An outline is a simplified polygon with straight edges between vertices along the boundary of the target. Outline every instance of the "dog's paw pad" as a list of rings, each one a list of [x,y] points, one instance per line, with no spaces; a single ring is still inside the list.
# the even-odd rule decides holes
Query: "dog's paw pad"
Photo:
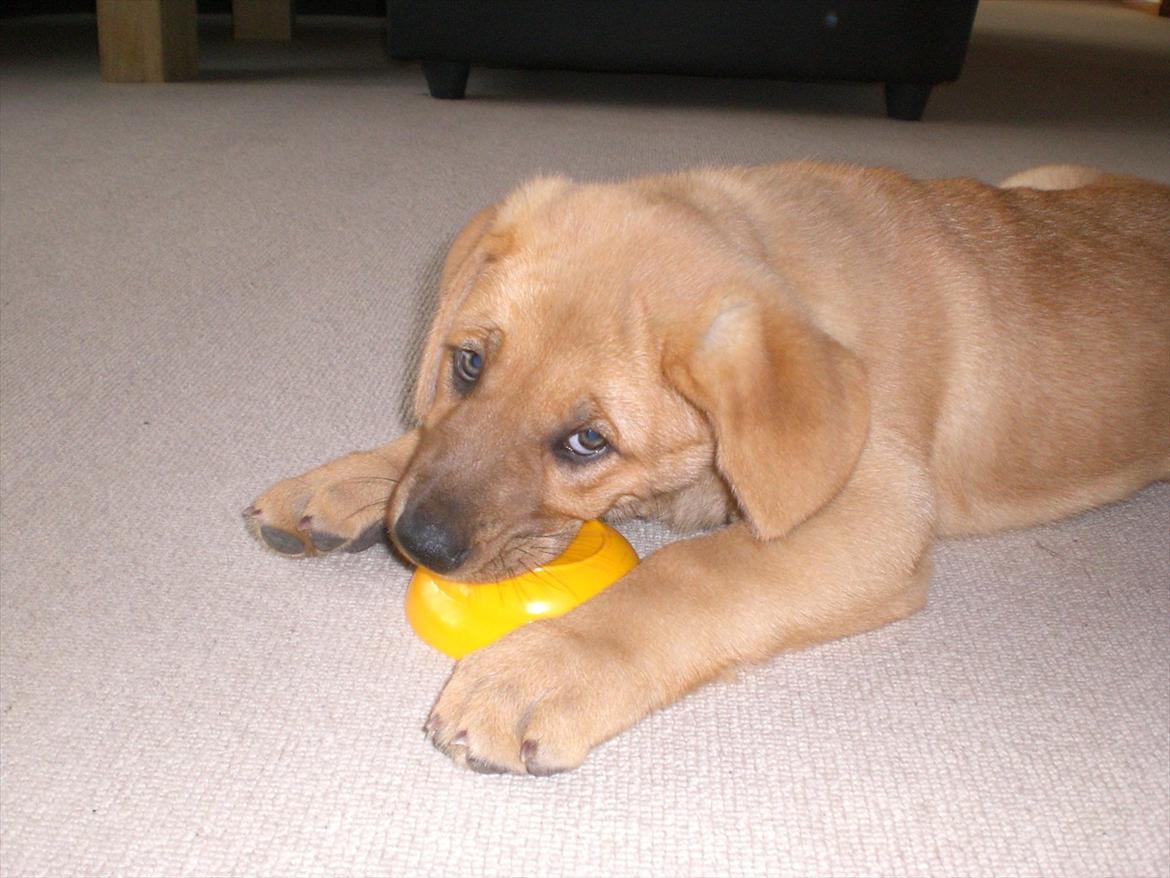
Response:
[[[505,774],[510,772],[506,769],[493,763],[470,756],[465,759],[465,766],[476,773],[485,774]]]
[[[305,550],[305,546],[300,539],[292,534],[269,525],[262,525],[259,530],[260,536],[268,546],[279,553],[291,556],[303,554]]]
[[[314,530],[309,530],[309,537],[318,552],[325,553],[333,551],[346,543],[347,538],[326,532]]]
[[[345,545],[344,551],[351,553],[356,553],[364,551],[379,543],[387,543],[387,536],[384,522],[380,519],[371,524],[356,537]]]
[[[536,741],[526,738],[521,744],[520,753],[520,759],[529,774],[535,776],[547,776],[562,773],[567,770],[566,768],[549,765],[541,760],[540,748]]]

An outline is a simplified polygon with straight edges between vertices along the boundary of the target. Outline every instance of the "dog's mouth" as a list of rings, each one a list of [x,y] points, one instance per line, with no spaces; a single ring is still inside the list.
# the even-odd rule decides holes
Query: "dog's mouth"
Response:
[[[470,583],[489,583],[512,578],[547,565],[563,553],[580,527],[580,522],[575,521],[554,531],[503,533],[471,540],[469,549],[456,566],[438,569],[439,565],[427,562],[397,540],[390,540],[397,551],[408,563],[430,569],[448,580]]]
[[[565,528],[552,532],[514,534],[480,542],[460,568],[443,576],[469,583],[487,583],[512,578],[549,564],[563,553],[579,527],[580,522],[574,522]]]

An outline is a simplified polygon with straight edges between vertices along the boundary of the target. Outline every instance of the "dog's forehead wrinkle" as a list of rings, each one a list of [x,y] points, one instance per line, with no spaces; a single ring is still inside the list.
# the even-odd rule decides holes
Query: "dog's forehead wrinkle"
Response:
[[[575,224],[564,234],[550,234],[546,229],[518,245],[495,269],[489,297],[509,313],[531,316],[531,309],[540,308],[543,315],[551,316],[549,308],[569,311],[555,316],[565,319],[576,316],[598,319],[628,320],[630,307],[645,308],[645,299],[656,300],[660,288],[666,284],[683,296],[712,282],[710,267],[705,269],[702,242],[689,242],[695,246],[679,247],[677,241],[662,241],[667,231],[662,225],[640,225],[638,235],[623,231],[629,220],[617,225],[603,225],[600,229],[588,222]]]
[[[627,356],[641,347],[637,331],[638,321],[630,320],[629,308],[622,309],[620,302],[623,296],[605,283],[603,278],[568,279],[563,282],[545,272],[520,273],[502,284],[498,294],[484,299],[481,317],[500,326],[502,332],[514,341],[512,350],[524,349],[524,356],[544,358],[574,356],[591,361],[595,367],[599,359],[614,356]],[[581,368],[589,368],[590,362],[581,362]]]

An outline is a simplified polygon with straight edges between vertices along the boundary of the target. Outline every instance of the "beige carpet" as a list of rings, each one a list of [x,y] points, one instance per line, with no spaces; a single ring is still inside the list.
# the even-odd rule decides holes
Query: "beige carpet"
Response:
[[[298,564],[262,551],[245,537],[238,511],[270,480],[395,434],[420,318],[445,244],[469,213],[537,170],[605,178],[693,165],[816,157],[995,180],[1037,162],[1080,161],[1170,181],[1170,21],[1100,4],[985,2],[962,81],[937,91],[922,125],[886,121],[878,87],[474,71],[466,103],[433,103],[416,66],[386,62],[373,24],[302,18],[293,48],[230,44],[225,20],[205,22],[201,82],[160,87],[100,84],[92,22],[4,22],[0,89],[2,582],[0,586],[0,870],[2,875],[717,875],[1150,876],[1170,874],[1170,487],[1156,486],[1128,502],[1050,527],[939,547],[932,604],[916,618],[873,634],[783,658],[700,692],[600,749],[578,772],[545,780],[462,773],[426,744],[420,727],[450,665],[408,633],[400,607],[407,573],[383,551]],[[627,529],[643,552],[668,538],[649,526]]]

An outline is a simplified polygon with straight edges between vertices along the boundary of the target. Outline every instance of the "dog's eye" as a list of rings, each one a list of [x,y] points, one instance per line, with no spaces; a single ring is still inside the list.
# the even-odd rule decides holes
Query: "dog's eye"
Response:
[[[461,392],[466,392],[475,384],[482,370],[483,362],[482,354],[470,349],[461,349],[456,351],[454,355],[453,368],[456,385]]]
[[[569,435],[564,442],[565,447],[575,455],[582,458],[595,456],[603,452],[608,446],[607,440],[597,431],[591,428],[586,428]]]

